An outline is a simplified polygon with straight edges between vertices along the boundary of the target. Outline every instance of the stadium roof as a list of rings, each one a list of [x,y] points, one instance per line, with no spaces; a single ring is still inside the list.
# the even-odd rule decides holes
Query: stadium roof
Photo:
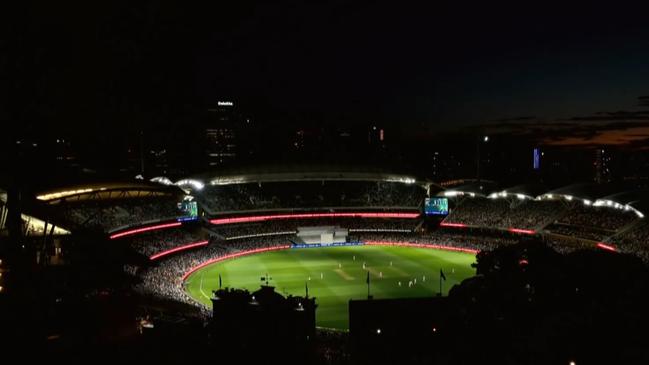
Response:
[[[136,181],[115,182],[96,182],[59,187],[37,192],[35,195],[38,200],[53,204],[68,200],[96,200],[118,198],[132,198],[152,196],[173,195],[182,195],[182,191],[176,187],[170,186],[165,186],[149,182],[134,180]]]
[[[505,189],[499,192],[494,192],[489,195],[490,198],[507,197],[511,195],[517,196],[521,199],[534,199],[547,191],[547,187],[541,184],[522,184],[524,185],[519,185]]]
[[[492,181],[483,180],[483,181],[474,180],[452,187],[448,187],[446,191],[443,194],[446,196],[451,197],[460,195],[481,196],[485,197],[490,195],[498,190],[498,184]]]
[[[613,194],[598,199],[592,204],[595,206],[607,206],[622,209],[635,211],[639,216],[643,217],[645,212],[649,212],[649,189],[639,189]]]
[[[616,192],[619,191],[619,186],[606,184],[586,183],[578,183],[552,190],[542,195],[543,198],[552,198],[556,196],[564,197],[568,199],[576,198],[593,202],[597,199]]]
[[[255,182],[311,181],[334,180],[348,181],[352,180],[363,181],[388,181],[422,185],[422,186],[437,185],[426,179],[415,175],[389,171],[383,168],[364,165],[324,164],[279,164],[277,165],[251,166],[223,169],[218,171],[205,173],[175,182],[174,184],[181,187],[186,186],[200,189],[206,184],[217,185],[237,184]],[[168,179],[161,177],[153,180],[162,183],[172,183]]]

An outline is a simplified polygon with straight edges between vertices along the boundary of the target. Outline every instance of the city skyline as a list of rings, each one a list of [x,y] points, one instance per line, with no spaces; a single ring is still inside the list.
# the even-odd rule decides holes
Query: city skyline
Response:
[[[324,5],[282,3],[276,4],[216,4],[202,9],[188,9],[159,4],[139,7],[111,5],[90,16],[83,9],[54,5],[38,9],[17,9],[9,45],[13,57],[7,60],[9,102],[0,112],[0,119],[19,124],[25,131],[52,130],[80,134],[96,134],[99,129],[157,128],[192,122],[192,115],[222,100],[236,100],[261,122],[268,125],[335,126],[381,124],[418,138],[443,133],[462,133],[478,128],[515,134],[522,129],[539,133],[542,143],[562,145],[608,144],[642,148],[649,137],[648,86],[649,32],[631,8],[584,8],[573,6],[529,10],[507,6],[485,6],[469,13],[456,6],[398,8],[386,3],[348,5],[338,1]]]

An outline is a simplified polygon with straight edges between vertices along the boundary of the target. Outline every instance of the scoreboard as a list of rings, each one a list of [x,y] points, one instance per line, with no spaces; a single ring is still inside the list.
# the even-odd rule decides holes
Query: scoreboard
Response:
[[[197,202],[195,201],[184,200],[178,203],[179,217],[176,219],[179,221],[183,221],[198,220],[198,209]]]
[[[431,197],[425,199],[424,211],[426,215],[431,215],[444,216],[448,215],[449,209],[448,199],[444,197]]]

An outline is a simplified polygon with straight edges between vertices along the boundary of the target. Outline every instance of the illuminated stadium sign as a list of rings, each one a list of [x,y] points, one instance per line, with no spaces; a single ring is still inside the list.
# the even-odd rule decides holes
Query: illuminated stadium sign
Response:
[[[229,101],[218,101],[217,104],[219,106],[233,106],[233,102]]]
[[[430,198],[425,198],[425,215],[437,215],[444,216],[448,215],[448,199],[444,197],[434,197]]]

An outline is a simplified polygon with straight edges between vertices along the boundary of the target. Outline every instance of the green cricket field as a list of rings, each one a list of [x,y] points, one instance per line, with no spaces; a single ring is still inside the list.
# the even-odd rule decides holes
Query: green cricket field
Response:
[[[223,287],[240,288],[255,291],[265,282],[260,279],[268,275],[270,284],[280,293],[304,296],[307,286],[309,295],[317,300],[316,321],[318,326],[341,329],[348,329],[348,300],[367,298],[368,287],[367,276],[369,271],[370,283],[370,293],[375,299],[435,296],[440,291],[440,269],[447,279],[442,281],[442,291],[445,296],[451,287],[465,279],[475,275],[475,269],[470,266],[475,260],[475,254],[435,249],[392,246],[345,246],[313,248],[290,249],[260,253],[226,260],[203,267],[190,275],[185,282],[185,289],[192,298],[207,305],[211,305],[210,298],[213,290],[218,289],[220,274]]]

